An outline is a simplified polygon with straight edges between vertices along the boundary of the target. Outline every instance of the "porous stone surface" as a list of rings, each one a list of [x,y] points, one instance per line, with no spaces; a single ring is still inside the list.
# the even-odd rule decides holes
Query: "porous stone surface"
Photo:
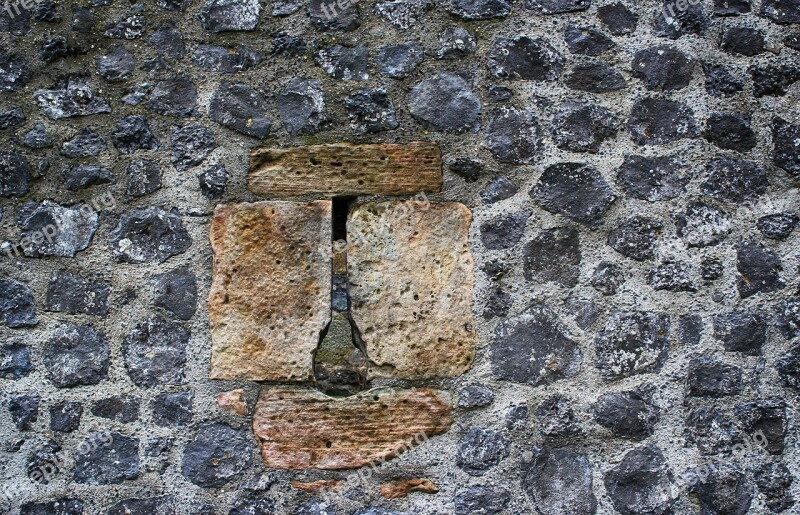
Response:
[[[796,0],[284,0],[10,1],[0,10],[0,513],[182,515],[574,514],[581,479],[578,455],[589,464],[594,513],[794,514],[800,496],[797,397],[800,392],[800,196],[800,6]],[[298,285],[269,283],[266,265],[287,256],[252,261],[259,286],[227,289],[245,306],[258,305],[273,291],[299,300],[285,311],[325,319],[340,307],[338,333],[320,321],[302,354],[307,373],[302,383],[212,378],[213,333],[207,300],[214,281],[210,230],[218,204],[332,200],[331,219],[307,232],[326,249],[346,249],[346,217],[361,204],[412,200],[463,204],[472,214],[464,239],[474,262],[469,314],[476,341],[470,366],[457,366],[438,350],[428,361],[459,368],[451,377],[424,379],[365,375],[370,354],[360,351],[348,317],[347,276],[319,279],[321,307]],[[436,388],[453,410],[451,427],[399,456],[351,470],[268,469],[258,457],[250,420],[259,390],[289,386],[346,395],[364,388]],[[435,164],[387,165],[385,185],[397,187],[438,174],[428,187],[395,192],[342,188],[327,196],[311,191],[323,182],[279,169],[274,175],[297,186],[294,192],[247,189],[251,152],[261,149],[296,151],[336,145],[406,146],[415,142],[439,149]],[[339,376],[339,361],[322,383],[314,376],[314,353],[322,337],[337,334],[364,376]],[[409,310],[408,346],[465,322],[446,314],[434,323]],[[424,477],[440,490],[386,500],[379,486]],[[424,278],[439,258],[411,240],[401,249],[421,255],[414,272]],[[572,464],[547,474],[527,473],[535,448],[543,451],[549,463]],[[138,441],[106,454],[102,436],[108,432]],[[332,157],[317,166],[333,178],[353,164]],[[78,338],[55,345],[61,327],[90,327]],[[642,446],[659,448],[663,459],[635,458],[625,457]],[[400,284],[386,298],[421,303]],[[342,487],[309,492],[291,483]],[[88,450],[99,453],[92,467],[81,465]],[[258,337],[272,326],[259,321],[250,327]],[[605,478],[619,467],[630,471],[612,483]],[[227,403],[217,404],[218,395],[241,390]],[[466,439],[472,427],[490,436]]]

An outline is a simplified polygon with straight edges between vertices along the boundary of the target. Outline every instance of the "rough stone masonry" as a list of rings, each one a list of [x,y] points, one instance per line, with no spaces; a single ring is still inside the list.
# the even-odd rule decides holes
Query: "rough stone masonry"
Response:
[[[0,514],[198,514],[739,514],[798,513],[800,495],[797,414],[800,362],[800,2],[793,0],[628,1],[624,0],[263,0],[42,0],[0,5]],[[376,169],[394,171],[390,179],[374,180]]]

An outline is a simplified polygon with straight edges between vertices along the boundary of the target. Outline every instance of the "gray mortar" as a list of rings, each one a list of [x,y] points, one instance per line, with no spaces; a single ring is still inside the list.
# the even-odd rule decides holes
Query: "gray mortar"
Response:
[[[691,105],[700,124],[712,111],[751,111],[759,145],[745,156],[767,170],[771,187],[756,203],[727,209],[733,217],[732,233],[718,246],[688,250],[675,234],[673,215],[699,193],[703,164],[716,155],[736,156],[695,137],[656,147],[634,146],[624,125],[595,155],[557,150],[548,131],[557,106],[568,98],[592,101],[626,118],[635,98],[647,93],[641,81],[631,76],[630,63],[636,51],[661,44],[673,45],[692,58],[720,61],[745,78],[747,66],[769,62],[798,63],[798,53],[780,43],[797,25],[777,25],[755,14],[715,19],[704,37],[684,36],[674,41],[656,37],[650,30],[659,6],[652,0],[627,6],[641,17],[635,34],[612,37],[618,46],[600,57],[623,73],[628,88],[603,95],[568,90],[562,83],[567,70],[582,58],[569,53],[561,35],[569,25],[603,28],[596,16],[597,3],[584,12],[545,16],[526,10],[516,1],[507,19],[464,22],[438,6],[426,14],[424,22],[403,33],[373,11],[374,1],[359,1],[362,26],[353,33],[324,33],[314,30],[303,10],[284,18],[273,18],[266,4],[255,31],[213,34],[202,29],[195,17],[205,2],[197,1],[183,14],[143,5],[148,28],[142,38],[131,41],[105,39],[100,28],[129,14],[129,3],[119,0],[109,7],[95,7],[95,29],[86,40],[95,45],[87,55],[33,66],[31,83],[19,93],[0,93],[0,111],[20,106],[28,117],[18,136],[41,120],[57,144],[49,149],[24,152],[29,158],[48,157],[51,169],[24,198],[3,198],[4,224],[27,198],[70,204],[112,192],[117,205],[103,213],[91,246],[73,258],[1,259],[2,275],[29,284],[37,301],[39,325],[18,330],[1,327],[2,343],[23,343],[30,346],[34,371],[22,380],[1,379],[4,407],[13,393],[36,393],[42,397],[38,420],[29,431],[17,432],[6,408],[0,409],[0,442],[26,441],[18,452],[0,452],[0,482],[18,481],[26,486],[7,513],[15,513],[23,502],[73,496],[85,501],[86,513],[99,514],[121,499],[174,494],[178,513],[192,514],[206,501],[223,514],[245,493],[241,485],[264,472],[254,441],[252,465],[236,480],[219,489],[202,489],[181,476],[181,454],[202,421],[223,421],[246,427],[250,419],[218,411],[213,397],[220,392],[243,387],[251,407],[258,393],[258,383],[208,381],[211,344],[205,303],[211,278],[211,251],[207,236],[214,203],[201,195],[195,174],[213,164],[223,163],[232,177],[221,203],[258,200],[244,188],[248,149],[258,145],[287,146],[341,141],[376,142],[439,141],[446,163],[467,155],[484,163],[482,178],[469,184],[446,168],[443,191],[428,198],[464,202],[475,214],[470,236],[475,262],[474,313],[479,342],[474,368],[462,377],[427,384],[457,393],[462,386],[479,383],[495,392],[494,402],[487,408],[457,411],[452,429],[381,467],[364,486],[353,481],[337,500],[340,513],[352,513],[359,507],[381,505],[412,514],[453,514],[455,493],[468,486],[502,486],[512,493],[506,513],[534,513],[534,508],[520,484],[520,464],[532,445],[543,445],[533,413],[542,400],[556,391],[567,396],[585,431],[562,445],[586,454],[592,466],[598,513],[616,513],[603,485],[603,474],[618,463],[626,452],[645,443],[658,444],[678,478],[690,467],[727,458],[703,456],[684,439],[684,380],[689,356],[706,352],[745,369],[742,395],[697,403],[718,406],[731,417],[733,403],[775,396],[788,401],[789,429],[783,460],[796,478],[800,473],[796,419],[797,393],[784,389],[772,364],[792,346],[770,323],[770,340],[759,358],[723,352],[721,344],[713,339],[710,315],[737,309],[770,307],[798,289],[800,230],[784,241],[764,240],[782,258],[785,289],[740,300],[735,285],[735,242],[762,238],[754,223],[760,216],[800,207],[797,179],[770,164],[772,114],[779,114],[793,124],[800,123],[800,84],[795,84],[784,97],[752,98],[749,78],[744,92],[728,99],[706,95],[702,70],[697,65],[689,87],[664,95]],[[515,91],[510,105],[533,109],[545,133],[545,146],[531,166],[501,165],[491,157],[482,133],[448,134],[428,131],[408,114],[406,95],[412,84],[443,70],[465,73],[483,104],[482,129],[486,127],[490,108],[486,86],[497,82]],[[488,350],[499,319],[485,320],[482,315],[492,285],[481,266],[498,256],[510,265],[505,282],[515,301],[507,319],[512,319],[535,299],[553,308],[581,347],[583,359],[580,375],[538,387],[495,380]],[[198,44],[244,45],[266,53],[271,33],[282,30],[324,43],[365,44],[373,57],[380,46],[416,38],[426,50],[425,61],[407,80],[383,79],[371,65],[369,81],[359,82],[335,81],[314,64],[309,51],[304,58],[268,57],[252,70],[231,76],[193,67],[190,56]],[[151,306],[150,277],[187,265],[198,277],[198,310],[184,326],[191,331],[183,386],[135,388],[125,370],[120,343],[136,322],[160,312]],[[594,337],[613,310],[646,309],[672,315],[669,357],[660,373],[641,374],[604,384],[594,363]],[[88,126],[107,138],[115,121],[130,114],[145,114],[162,148],[119,158],[111,144],[98,161],[114,170],[117,182],[74,193],[63,190],[58,173],[64,163],[58,152],[61,143]],[[149,81],[140,66],[155,54],[147,41],[160,21],[175,20],[188,48],[182,61],[169,60],[177,73],[190,75],[198,88],[198,115],[179,121],[119,101],[129,86]],[[536,207],[528,195],[545,166],[564,161],[588,162],[600,170],[619,196],[597,228],[589,229]],[[107,239],[120,214],[135,208],[177,206],[193,242],[191,249],[160,264],[134,265],[113,262]],[[58,390],[46,377],[41,352],[56,328],[63,322],[87,323],[104,332],[112,351],[108,378],[97,385]],[[74,484],[71,477],[76,449],[91,430],[112,430],[140,439],[141,474],[138,480],[102,487]],[[626,153],[682,156],[696,172],[686,194],[674,200],[651,203],[624,196],[613,174]],[[526,34],[548,40],[565,58],[564,72],[558,82],[504,81],[491,78],[484,63],[493,39],[516,34]],[[522,248],[543,229],[571,225],[580,229],[582,259],[579,285],[571,290],[552,284],[529,284],[522,276]],[[601,394],[625,390],[650,383],[662,415],[653,435],[640,443],[619,439],[592,421],[590,408]],[[237,134],[209,120],[205,106],[220,81],[244,82],[262,90],[269,101],[273,135],[263,142]],[[92,86],[112,104],[113,113],[54,121],[44,116],[31,97],[35,89],[52,87],[57,74],[92,70]],[[313,78],[324,86],[331,123],[317,135],[292,137],[282,128],[274,100],[281,87],[294,76]],[[108,317],[44,312],[44,299],[49,279],[58,269],[103,278],[113,284]],[[80,429],[62,438],[64,469],[47,486],[30,483],[25,476],[26,457],[49,438],[49,407],[65,399],[85,403]],[[699,267],[700,256],[717,258],[724,263],[724,277],[712,286],[699,285],[695,294],[654,291],[645,281],[646,270],[666,257],[686,258]],[[636,214],[659,217],[665,224],[654,261],[637,264],[606,246],[607,232],[621,219]],[[395,104],[399,129],[361,136],[350,129],[342,98],[353,91],[384,86]],[[478,478],[456,467],[456,443],[473,426],[505,431],[512,443],[510,455]],[[200,122],[215,133],[218,147],[202,165],[180,173],[169,163],[169,127]],[[288,481],[354,477],[357,471],[269,471],[275,482],[264,496],[275,501],[276,513],[289,514],[312,496],[291,489]],[[161,428],[151,423],[150,400],[160,393],[185,389],[194,391],[193,423],[186,429]],[[478,228],[485,221],[521,210],[532,213],[521,241],[508,251],[485,251]],[[154,159],[163,169],[162,189],[144,197],[130,198],[124,194],[124,167],[128,157]],[[747,58],[726,54],[717,47],[723,28],[741,25],[764,31],[768,47],[781,51]],[[137,71],[124,83],[107,84],[96,75],[93,57],[123,42],[137,58]],[[122,393],[141,397],[140,420],[127,425],[92,416],[90,401]],[[477,52],[467,59],[436,60],[440,31],[448,25],[465,26],[478,40]],[[36,21],[27,37],[0,36],[3,47],[34,59],[41,39],[68,30],[70,16],[67,2],[58,4],[64,19],[61,32]],[[427,476],[440,487],[438,495],[413,493],[406,500],[386,501],[379,496],[379,480]],[[617,295],[604,298],[588,284],[595,268],[603,259],[621,264],[630,277]],[[705,327],[699,346],[686,350],[676,336],[679,315],[703,314]],[[484,206],[480,194],[496,174],[517,182],[520,191],[510,199]],[[570,295],[596,302],[599,314],[594,323],[582,331],[563,302]],[[175,439],[161,473],[158,458],[143,458],[144,443],[156,435]],[[509,407],[526,403],[532,414],[524,428],[508,432],[503,421]],[[694,513],[699,508],[680,485],[676,513]],[[744,467],[765,461],[764,451],[735,454]],[[749,513],[768,513],[763,496],[756,492]],[[117,304],[126,288],[135,288],[138,297],[124,307]],[[17,228],[5,229],[1,239],[18,240]],[[800,497],[800,484],[795,480],[791,494]]]

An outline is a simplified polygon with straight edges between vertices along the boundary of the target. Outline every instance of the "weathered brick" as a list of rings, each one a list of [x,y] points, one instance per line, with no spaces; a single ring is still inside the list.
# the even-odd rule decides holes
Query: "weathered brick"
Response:
[[[359,144],[341,143],[287,148],[266,148],[254,149],[250,155],[250,169],[247,179],[248,189],[256,194],[290,196],[314,193],[329,196],[346,196],[366,194],[396,195],[413,194],[424,191],[437,192],[442,188],[442,170],[441,153],[437,143],[413,142],[406,144]]]
[[[319,342],[320,335],[330,320],[330,302],[332,207],[328,200],[305,203],[267,201],[263,202],[220,205],[216,208],[210,234],[214,255],[213,278],[209,296],[209,313],[213,346],[210,378],[228,380],[237,379],[283,381],[303,381],[313,379],[313,354]]]
[[[366,348],[370,364],[369,375],[413,380],[457,376],[469,370],[475,354],[476,340],[472,311],[473,261],[469,246],[468,234],[472,218],[470,211],[461,203],[433,203],[418,201],[391,201],[363,204],[352,211],[347,222],[348,240],[348,272],[353,320]]]
[[[430,437],[447,431],[452,423],[451,405],[430,389],[395,390],[391,389],[372,390],[341,399],[332,398],[314,390],[294,388],[265,388],[261,392],[253,417],[253,430],[261,446],[261,454],[266,466],[272,468],[297,469],[313,468],[334,470],[356,468],[393,458],[410,448],[422,443]]]

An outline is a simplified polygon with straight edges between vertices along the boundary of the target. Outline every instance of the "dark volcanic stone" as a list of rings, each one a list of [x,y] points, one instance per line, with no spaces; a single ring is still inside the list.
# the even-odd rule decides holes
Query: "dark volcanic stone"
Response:
[[[711,21],[707,15],[702,3],[690,3],[681,9],[678,3],[670,0],[664,0],[663,5],[663,9],[655,14],[655,18],[653,26],[653,32],[656,36],[669,38],[674,40],[686,35],[703,35],[711,24]]]
[[[613,381],[637,374],[658,371],[666,360],[669,346],[669,335],[670,319],[669,315],[642,311],[619,311],[612,314],[595,340],[596,354],[596,364],[604,381]]]
[[[149,41],[155,51],[161,55],[175,60],[180,59],[184,56],[185,50],[185,46],[182,34],[172,22],[163,22],[153,34]]]
[[[32,424],[36,422],[38,418],[38,410],[40,402],[40,396],[33,394],[14,395],[9,401],[8,408],[13,423],[19,431],[29,430]]]
[[[365,46],[348,47],[337,44],[332,46],[322,48],[317,51],[314,56],[316,64],[322,68],[326,73],[335,79],[349,81],[363,81],[369,79],[368,62],[368,52]]]
[[[753,96],[757,98],[765,96],[784,96],[788,91],[789,87],[800,79],[800,68],[783,65],[769,65],[763,68],[754,66],[748,69],[753,81]]]
[[[170,212],[156,206],[145,209],[133,210],[122,215],[117,226],[108,237],[117,262],[140,263],[164,262],[170,257],[185,252],[190,246],[192,241],[183,225],[180,215],[175,207]]]
[[[61,36],[55,36],[44,41],[40,47],[38,54],[39,59],[47,64],[61,58],[74,57],[80,55],[84,55],[88,52],[85,47],[71,39]],[[126,68],[124,64],[118,61],[116,65],[122,65],[120,69]],[[96,64],[100,64],[99,60],[105,58],[96,57]],[[111,61],[106,61],[103,66],[111,64]],[[126,73],[129,74],[132,69]]]
[[[747,152],[751,150],[755,147],[757,142],[755,134],[751,126],[750,120],[735,113],[714,113],[709,117],[703,137],[707,140],[720,148],[742,152]]]
[[[671,494],[674,487],[673,480],[673,474],[660,449],[654,445],[648,445],[633,449],[627,453],[619,464],[604,474],[604,483],[613,504],[617,511],[623,515],[640,515],[645,513],[666,515],[673,512],[671,508],[675,501]]]
[[[228,513],[228,515],[271,515],[276,513],[274,501],[270,499],[257,498],[251,499],[244,499],[237,501]],[[316,515],[327,515],[331,512],[326,511],[319,512],[312,512]],[[385,515],[392,515],[396,512],[389,512]],[[383,511],[374,515],[384,515]],[[370,512],[366,515],[369,515],[373,512]],[[301,513],[297,515],[303,515]]]
[[[159,385],[175,385],[183,383],[183,370],[186,359],[186,346],[189,340],[190,334],[187,330],[177,324],[156,318],[150,318],[137,324],[134,330],[127,334],[124,340],[122,349],[127,371],[133,383],[142,388],[148,388]]]
[[[151,402],[151,407],[153,414],[153,421],[157,426],[165,427],[186,426],[192,421],[192,413],[193,393],[188,391],[174,393],[166,393],[156,396]]]
[[[519,189],[517,185],[511,181],[503,177],[497,177],[490,182],[486,189],[481,193],[481,197],[485,204],[490,204],[513,197],[517,193]]]
[[[546,437],[559,438],[564,438],[574,436],[582,432],[582,426],[570,404],[570,400],[560,394],[554,394],[547,398],[537,407],[535,412],[540,434]]]
[[[196,275],[186,267],[154,276],[151,280],[151,284],[154,294],[153,301],[154,305],[165,309],[179,319],[188,321],[194,314],[196,309],[197,297]]]
[[[36,315],[36,307],[33,295],[28,285],[11,279],[4,279],[0,281],[0,322],[10,328],[17,328],[36,325],[38,322]]]
[[[167,515],[175,513],[175,501],[173,496],[169,495],[165,496],[143,499],[133,498],[123,500],[113,505],[106,511],[106,515]]]
[[[262,94],[245,84],[222,83],[220,87],[213,94],[209,104],[209,117],[222,125],[243,134],[263,139],[269,135],[272,122],[267,118],[268,106],[266,100]]]
[[[138,150],[159,150],[159,143],[151,131],[146,118],[140,115],[132,115],[117,121],[112,131],[112,140],[114,145],[121,153],[125,154],[132,153]]]
[[[707,281],[713,281],[720,278],[724,275],[724,267],[721,261],[713,259],[706,259],[701,262],[701,277]]]
[[[218,199],[222,197],[225,191],[228,181],[230,177],[224,166],[217,164],[210,167],[197,175],[201,192],[203,196],[209,199]]]
[[[784,451],[785,441],[787,434],[787,417],[786,412],[787,406],[784,400],[772,398],[774,399],[757,400],[736,405],[734,412],[745,430],[756,444],[762,447],[772,454],[779,454]]]
[[[423,62],[424,56],[424,51],[422,46],[416,41],[411,41],[400,44],[382,47],[379,51],[375,59],[379,71],[382,75],[397,79],[401,79],[407,77]]]
[[[714,0],[714,8],[713,12],[715,16],[737,16],[741,14],[746,14],[751,12],[750,0]]]
[[[197,16],[201,24],[205,29],[216,33],[226,31],[244,31],[253,30],[258,22],[262,4],[257,0],[209,0],[200,11]]]
[[[132,160],[127,168],[126,195],[137,197],[152,193],[161,187],[161,179],[162,173],[160,167],[156,162],[149,160]]]
[[[220,423],[211,423],[200,427],[195,438],[186,447],[183,454],[181,469],[183,476],[196,485],[207,488],[218,488],[240,476],[241,472],[250,466],[252,456],[251,443],[252,437],[246,428],[236,429]]]
[[[23,125],[26,120],[23,110],[20,108],[16,108],[0,112],[0,130],[12,129]]]
[[[98,433],[92,432],[76,451],[75,458],[74,481],[81,484],[100,485],[119,484],[126,480],[133,480],[139,477],[139,457],[138,453],[139,443],[138,439],[127,437],[115,432],[107,433]]]
[[[559,214],[585,225],[591,226],[599,224],[603,216],[617,198],[613,191],[599,171],[589,164],[569,162],[565,162],[548,166],[540,177],[539,181],[529,193],[538,206],[552,213]]]
[[[207,157],[217,146],[215,137],[213,132],[204,126],[198,125],[191,125],[182,127],[173,127],[170,136],[172,148],[171,157],[171,161],[178,170],[183,171],[203,163]]]
[[[692,138],[698,135],[699,131],[691,108],[684,104],[676,101],[654,98],[644,98],[637,101],[632,108],[628,123],[631,138],[637,145],[656,145],[665,144],[685,138]]]
[[[538,513],[557,514],[594,515],[597,503],[593,490],[592,468],[586,456],[566,449],[532,447],[532,460],[522,463],[523,471],[522,486],[536,507]]]
[[[575,65],[570,73],[565,80],[565,85],[572,89],[596,93],[606,93],[620,90],[625,88],[626,83],[621,73],[610,65],[602,61],[592,61],[585,63],[579,63]]]
[[[109,82],[124,82],[133,72],[137,60],[123,44],[110,47],[106,55],[96,57],[95,62],[98,74],[104,79]]]
[[[461,76],[448,72],[441,72],[414,85],[408,95],[409,110],[411,115],[434,130],[449,132],[476,132],[480,127],[481,103],[473,92],[471,87]]]
[[[647,283],[652,286],[654,290],[663,290],[675,292],[693,292],[698,291],[692,280],[694,270],[688,262],[670,260],[663,263],[649,270],[647,274]]]
[[[792,49],[800,51],[800,32],[796,32],[796,33],[788,35],[783,41],[785,46]]]
[[[449,11],[461,18],[465,20],[483,20],[493,18],[505,17],[511,12],[510,0],[451,0]]]
[[[28,193],[31,179],[30,166],[28,161],[21,153],[14,151],[0,151],[0,196],[5,197],[20,197]]]
[[[626,220],[617,222],[616,227],[609,232],[608,244],[618,252],[630,258],[640,261],[648,260],[654,258],[660,232],[663,228],[662,222],[657,219],[636,215]]]
[[[503,512],[510,500],[510,494],[506,489],[499,487],[484,487],[478,486],[459,490],[454,500],[455,508],[455,515],[495,515]]]
[[[504,287],[500,286],[494,288],[491,292],[487,300],[485,309],[482,316],[487,320],[497,317],[506,317],[513,304],[513,297]]]
[[[172,448],[174,441],[170,438],[158,437],[147,442],[144,453],[149,457],[157,457],[167,452]]]
[[[56,330],[52,340],[48,343],[44,350],[43,359],[50,380],[59,388],[97,384],[103,380],[107,375],[110,362],[110,351],[103,335],[87,325],[64,324]]]
[[[524,6],[526,9],[533,10],[541,14],[556,14],[570,12],[583,11],[588,9],[591,4],[591,0],[524,0]]]
[[[91,31],[94,26],[94,9],[87,6],[79,5],[72,5],[71,27],[73,31],[80,33],[87,33]]]
[[[650,90],[666,91],[682,89],[690,84],[695,63],[680,51],[673,47],[665,46],[658,46],[639,51],[635,55],[631,63],[631,69],[634,76],[644,81],[645,87]]]
[[[795,177],[800,176],[800,125],[793,125],[778,117],[773,118],[772,133],[773,149],[772,160],[775,165],[785,170],[791,175]]]
[[[471,385],[461,389],[458,394],[458,398],[457,403],[458,407],[465,408],[467,409],[486,406],[492,403],[495,397],[492,391],[489,389],[480,385]]]
[[[143,35],[146,25],[146,20],[144,16],[138,15],[133,15],[106,26],[104,36],[111,38],[130,40],[139,38]]]
[[[754,201],[765,192],[768,186],[767,174],[751,161],[719,158],[710,162],[706,167],[707,179],[701,184],[701,192],[718,200],[731,203],[744,203]]]
[[[745,515],[748,511],[753,497],[752,488],[745,476],[744,472],[738,463],[722,463],[724,464],[702,465],[686,472],[689,478],[689,492],[697,494],[700,503],[701,515],[727,514],[734,515]]]
[[[785,354],[775,363],[775,367],[778,372],[779,376],[783,381],[785,385],[790,387],[796,390],[800,390],[800,346],[795,346],[790,351]]]
[[[610,430],[614,436],[634,440],[642,440],[653,434],[655,425],[660,421],[660,411],[649,394],[636,391],[623,391],[625,392],[611,393],[602,395],[594,406],[593,413],[595,421],[600,425]]]
[[[94,132],[90,129],[84,129],[71,139],[62,144],[61,154],[67,157],[75,158],[80,157],[92,157],[98,155],[107,148],[107,144],[105,138]]]
[[[616,294],[621,286],[625,283],[626,279],[625,273],[619,265],[604,261],[598,265],[593,274],[591,281],[591,285],[599,292],[607,296]]]
[[[248,70],[258,65],[262,60],[261,54],[244,46],[238,45],[234,47],[228,47],[208,45],[199,45],[194,52],[192,56],[192,60],[193,64],[199,67],[219,72],[231,74]],[[243,84],[241,86],[250,87]]]
[[[139,398],[130,396],[113,396],[108,398],[98,400],[93,403],[91,409],[91,413],[95,416],[124,423],[130,423],[139,419],[139,414],[140,402]]]
[[[552,136],[558,148],[575,152],[586,152],[595,153],[599,151],[600,147],[605,140],[613,137],[616,133],[620,122],[617,116],[609,110],[601,106],[576,102],[567,102],[560,107],[559,112],[553,117]]]
[[[313,24],[318,30],[327,31],[354,31],[360,24],[357,2],[350,2],[333,5],[329,0],[309,0],[307,10]]]
[[[542,147],[542,130],[532,111],[510,108],[505,106],[494,110],[490,113],[488,126],[486,132],[486,137],[489,148],[494,158],[503,163],[524,164],[531,164]]]
[[[517,430],[524,429],[527,423],[529,416],[529,410],[526,404],[519,406],[513,406],[506,412],[505,421],[505,425],[508,430]]]
[[[629,10],[625,5],[620,2],[601,6],[597,8],[597,16],[613,35],[623,35],[635,32],[638,21],[638,16]]]
[[[706,79],[705,82],[705,88],[709,95],[716,97],[725,97],[734,95],[744,89],[744,83],[732,75],[724,66],[703,62],[702,65]]]
[[[563,57],[545,40],[522,35],[518,35],[510,38],[499,38],[494,41],[488,55],[488,66],[492,76],[501,79],[518,80],[553,81],[559,77],[564,61]]]
[[[405,31],[413,26],[423,22],[425,11],[429,9],[432,5],[424,0],[391,0],[380,2],[375,5],[374,11],[400,30]]]
[[[540,284],[552,281],[569,288],[577,285],[580,272],[581,254],[579,232],[573,228],[565,227],[559,227],[542,231],[530,242],[525,247],[523,253],[523,266],[525,280]]]
[[[358,91],[345,98],[345,107],[349,117],[351,125],[358,133],[372,133],[395,129],[399,126],[395,114],[395,109],[390,97],[384,89],[375,88]]]
[[[42,485],[46,485],[50,483],[52,478],[62,470],[64,466],[59,455],[62,450],[61,444],[54,440],[49,440],[43,445],[36,448],[30,453],[26,462],[28,477],[31,481]]]
[[[20,55],[8,53],[0,48],[0,91],[16,91],[24,87],[29,81],[31,76],[28,67],[28,62],[26,58]]]
[[[754,242],[745,242],[737,245],[737,269],[739,273],[737,280],[737,286],[741,298],[746,298],[761,292],[766,293],[782,289],[786,285],[781,279],[779,273],[782,269],[781,261],[777,254],[767,248],[763,244]]]
[[[462,178],[468,182],[474,182],[480,178],[482,170],[482,166],[481,162],[470,158],[460,157],[454,160],[449,166],[449,170]]]
[[[35,100],[46,116],[52,119],[60,119],[78,116],[85,116],[110,112],[111,108],[104,98],[95,94],[91,87],[89,76],[71,75],[59,81],[54,89],[44,90],[35,90],[34,95]]]
[[[593,56],[597,56],[610,49],[615,46],[612,40],[600,31],[586,27],[569,27],[564,34],[564,40],[570,52],[574,54]]]
[[[510,449],[510,444],[502,433],[476,427],[471,427],[466,435],[459,440],[457,448],[456,465],[470,475],[475,476],[483,475],[487,470],[495,466],[508,456]]]
[[[480,226],[481,240],[486,248],[490,250],[507,249],[514,247],[521,237],[524,231],[527,220],[530,215],[524,212],[509,215],[490,221],[484,223]]]
[[[579,344],[572,339],[555,313],[544,304],[533,304],[526,309],[516,318],[504,321],[496,328],[491,348],[492,369],[498,379],[530,384],[541,384],[550,383],[558,379],[574,376],[579,372],[582,358]],[[519,356],[527,356],[523,361]]]
[[[742,393],[742,369],[712,357],[705,357],[701,356],[690,361],[688,366],[686,384],[687,395],[694,397],[722,397]]]
[[[83,164],[76,167],[64,170],[64,180],[63,184],[66,189],[70,191],[77,191],[98,185],[109,184],[114,182],[114,177],[111,170],[104,166],[97,164]]]
[[[489,100],[494,103],[503,102],[508,100],[513,97],[513,91],[511,88],[497,84],[489,84],[487,87],[487,91],[489,96]]]
[[[81,418],[83,411],[83,405],[78,402],[60,402],[50,407],[50,429],[53,431],[66,433],[76,431],[79,427]]]
[[[757,55],[765,51],[765,42],[763,34],[758,30],[745,27],[732,27],[723,34],[720,46],[724,50],[729,53],[742,55],[750,57]]]
[[[285,128],[290,135],[309,134],[319,131],[322,124],[327,120],[323,90],[317,81],[296,77],[288,82],[277,97],[276,101],[279,114]]]
[[[306,51],[306,43],[300,36],[296,36],[283,31],[281,31],[274,36],[270,50],[270,54],[276,56],[280,56],[288,58],[299,57],[304,55]]]
[[[743,441],[740,433],[733,422],[727,418],[717,409],[699,408],[690,412],[685,424],[684,436],[687,442],[696,444],[701,454],[716,454],[721,453],[730,454],[736,445],[742,445]]]
[[[732,218],[722,210],[702,202],[691,201],[685,213],[679,213],[676,218],[677,235],[684,239],[688,247],[703,247],[717,244],[725,239],[731,230]]]
[[[155,0],[156,5],[161,8],[166,10],[175,11],[184,11],[192,4],[192,0]],[[108,0],[110,4],[110,0]]]
[[[462,27],[458,26],[448,26],[439,35],[440,48],[437,54],[438,58],[452,60],[463,59],[474,53],[477,47],[477,42],[474,36],[468,31]]]
[[[51,279],[48,285],[45,304],[45,309],[49,311],[64,312],[71,314],[81,313],[104,316],[108,313],[108,298],[111,287],[109,283],[103,281],[97,282],[90,281],[65,271],[59,271]]]
[[[793,297],[784,300],[775,306],[775,324],[783,336],[788,339],[792,339],[796,337],[800,334],[800,297]]]
[[[726,351],[733,352],[740,352],[746,355],[760,355],[763,346],[767,340],[767,319],[765,313],[758,311],[751,312],[745,311],[738,311],[725,314],[714,315],[714,337],[723,343]]]
[[[0,378],[7,379],[19,379],[28,375],[33,369],[30,359],[30,352],[27,346],[16,343],[0,346]]]
[[[768,508],[774,512],[779,513],[787,510],[795,504],[794,500],[791,493],[791,486],[793,482],[793,475],[783,462],[770,462],[758,466],[753,472],[755,481],[759,491],[766,497],[766,503]]]
[[[52,146],[53,142],[52,138],[46,131],[44,124],[38,121],[33,128],[25,134],[21,143],[24,146],[34,149],[40,149]]]
[[[195,85],[188,77],[180,76],[173,79],[165,80],[157,83],[150,96],[148,102],[149,108],[158,113],[164,115],[176,117],[187,117],[192,115],[197,106],[197,90]]]
[[[20,515],[82,515],[85,513],[84,508],[84,503],[80,499],[72,498],[62,498],[52,501],[37,503],[39,502],[32,502],[23,504],[20,509]]]
[[[789,237],[794,230],[800,220],[797,214],[787,212],[785,213],[778,213],[764,216],[758,219],[757,226],[760,232],[767,238],[779,240],[783,240]]]
[[[793,24],[800,23],[800,2],[797,0],[764,0],[761,4],[761,15],[768,18],[778,24]]]
[[[22,238],[20,242],[26,256],[32,257],[51,256],[73,257],[76,253],[87,248],[98,225],[98,214],[86,204],[79,204],[68,207],[61,206],[47,199],[39,204],[30,204],[20,216],[20,223],[22,230]]]
[[[692,178],[690,168],[676,157],[666,156],[649,157],[626,154],[624,162],[617,171],[617,178],[627,193],[638,199],[647,200],[651,202],[675,199],[685,193],[687,185]]]

